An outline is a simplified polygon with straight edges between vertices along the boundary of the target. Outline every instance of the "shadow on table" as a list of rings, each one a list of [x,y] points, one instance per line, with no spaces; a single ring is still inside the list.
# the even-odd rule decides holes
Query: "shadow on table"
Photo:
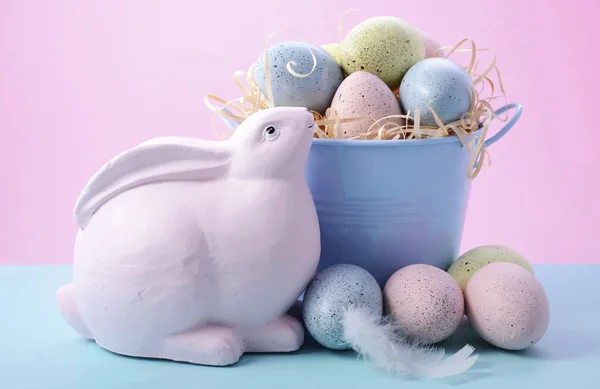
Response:
[[[492,348],[487,344],[473,331],[467,321],[461,326],[457,332],[456,336],[439,346],[447,348],[448,355],[458,350],[468,343],[476,347]],[[476,365],[467,372],[455,377],[449,377],[442,380],[444,382],[451,385],[460,385],[486,378],[492,375],[490,367],[487,363],[478,360]],[[354,350],[342,351],[338,351],[328,350],[319,344],[306,332],[305,345],[298,351],[292,354],[308,354],[317,353],[321,354],[326,353],[342,358],[355,359],[359,358]],[[302,322],[302,309],[301,302],[297,302],[288,313]],[[420,379],[414,378],[415,382]],[[377,369],[374,365],[372,369]]]
[[[462,384],[491,376],[494,367],[489,362],[488,356],[499,356],[513,359],[528,360],[533,362],[579,360],[587,357],[596,353],[600,345],[599,337],[590,338],[589,335],[576,330],[557,327],[553,327],[551,323],[543,338],[531,348],[519,351],[503,350],[484,341],[474,330],[465,317],[457,331],[448,339],[437,345],[446,349],[448,356],[468,344],[476,348],[475,353],[481,356],[471,370],[458,376],[444,379],[443,381],[449,384]],[[306,344],[298,353],[306,354],[327,352],[348,358],[356,358],[356,354],[352,351],[341,353],[325,349],[317,343],[307,334]],[[296,303],[288,313],[302,321],[301,308],[301,303]]]
[[[451,385],[460,385],[486,378],[492,375],[490,365],[484,362],[478,360],[475,366],[467,372],[457,376],[439,380]],[[352,350],[344,351],[339,351],[329,350],[320,345],[307,334],[306,342],[302,349],[292,354],[305,354],[318,353],[320,354],[327,353],[339,358],[358,359],[357,353]],[[456,351],[464,345],[464,343],[459,347],[452,347],[452,350],[448,349],[448,353]],[[404,379],[417,381],[422,380],[418,378],[402,377]],[[376,366],[372,366],[373,370],[377,370]],[[369,363],[368,361],[364,361],[364,363]]]
[[[519,358],[542,361],[559,361],[580,359],[594,353],[598,348],[598,340],[572,330],[550,327],[541,341],[532,348],[520,351],[509,351],[498,348],[484,341],[474,330],[465,318],[456,332],[448,339],[436,345],[446,349],[449,356],[467,344],[472,345],[476,349],[475,353],[482,357],[494,355],[504,355],[511,358]],[[228,368],[245,367],[259,361],[255,357],[271,356],[275,355],[279,358],[291,357],[299,355],[324,354],[337,358],[358,359],[357,355],[353,350],[343,351],[330,350],[317,343],[309,334],[305,332],[305,343],[299,351],[289,353],[267,354],[258,353],[246,354],[238,362]],[[479,358],[475,366],[468,372],[455,377],[447,378],[443,380],[449,384],[462,384],[491,376],[491,365]],[[300,301],[287,312],[301,321],[302,317],[302,309]],[[123,356],[117,356],[126,359],[138,360],[138,358]],[[184,362],[174,362],[169,362],[184,365],[191,365]],[[94,343],[95,342],[82,339],[82,342]]]
[[[580,359],[597,352],[599,345],[597,339],[589,337],[589,334],[583,334],[574,330],[561,329],[550,326],[542,339],[537,344],[530,348],[519,351],[514,351],[504,350],[494,346],[484,341],[475,331],[465,318],[456,332],[447,340],[439,344],[440,347],[446,348],[450,351],[455,351],[462,347],[467,343],[476,348],[476,353],[483,355],[494,353],[495,354],[502,354],[513,357],[532,359],[538,360],[557,361],[575,360]]]

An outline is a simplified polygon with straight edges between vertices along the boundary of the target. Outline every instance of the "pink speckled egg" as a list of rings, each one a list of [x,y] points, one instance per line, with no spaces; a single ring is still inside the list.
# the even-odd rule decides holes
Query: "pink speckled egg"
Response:
[[[498,347],[509,350],[522,350],[535,344],[542,338],[548,328],[549,320],[549,302],[544,288],[531,272],[518,265],[507,262],[491,263],[475,272],[466,286],[465,294],[467,315],[472,325],[479,335],[488,342]]]
[[[459,326],[464,315],[464,300],[462,292],[458,284],[452,276],[437,267],[421,264],[407,266],[397,271],[387,282],[384,288],[384,310],[403,331],[407,336],[420,343],[429,344],[437,343],[449,337]]]
[[[335,138],[346,139],[357,136],[368,131],[369,127],[377,120],[392,115],[400,115],[401,111],[399,101],[388,86],[380,79],[371,73],[359,71],[351,74],[342,82],[335,93],[331,107],[341,118],[345,118],[362,117],[367,119],[345,123],[341,125],[339,130],[335,130]],[[382,125],[387,121],[402,124],[402,119],[391,119],[378,123]]]
[[[425,47],[425,58],[438,57],[444,57],[445,55],[444,50],[436,51],[442,47],[430,34],[421,30],[418,30],[424,43]]]

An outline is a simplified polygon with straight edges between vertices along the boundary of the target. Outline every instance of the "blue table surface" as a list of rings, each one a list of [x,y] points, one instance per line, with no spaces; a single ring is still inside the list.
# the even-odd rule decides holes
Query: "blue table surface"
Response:
[[[466,374],[440,380],[410,379],[392,376],[378,370],[371,364],[357,358],[353,352],[334,352],[318,347],[310,338],[300,351],[288,354],[263,354],[245,355],[238,364],[227,367],[210,367],[156,360],[130,358],[113,354],[98,347],[94,342],[82,339],[65,324],[57,309],[54,298],[55,289],[71,280],[71,266],[0,267],[0,389],[60,388],[113,389],[138,388],[193,389],[228,388],[309,388],[313,389],[358,388],[448,388],[452,387],[493,389],[536,388],[600,388],[600,265],[536,265],[535,269],[537,277],[547,289],[551,306],[551,322],[545,337],[531,349],[519,352],[509,352],[497,349],[482,342],[468,325],[462,326],[455,335],[442,344],[451,352],[468,343],[474,344],[480,356],[474,368]]]

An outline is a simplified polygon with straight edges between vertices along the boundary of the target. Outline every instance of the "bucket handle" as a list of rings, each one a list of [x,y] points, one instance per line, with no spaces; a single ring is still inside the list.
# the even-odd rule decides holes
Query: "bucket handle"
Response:
[[[495,134],[489,138],[485,140],[485,147],[487,148],[496,142],[504,136],[516,123],[519,119],[522,113],[523,106],[519,103],[511,103],[495,111],[492,120],[496,117],[511,109],[517,110],[510,120],[506,123],[502,129]]]

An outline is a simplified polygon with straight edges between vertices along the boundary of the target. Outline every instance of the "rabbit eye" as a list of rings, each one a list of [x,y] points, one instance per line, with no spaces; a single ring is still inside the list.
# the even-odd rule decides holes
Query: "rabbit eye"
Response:
[[[265,135],[265,139],[271,141],[275,139],[276,139],[279,134],[279,130],[272,126],[268,126],[264,131]]]

